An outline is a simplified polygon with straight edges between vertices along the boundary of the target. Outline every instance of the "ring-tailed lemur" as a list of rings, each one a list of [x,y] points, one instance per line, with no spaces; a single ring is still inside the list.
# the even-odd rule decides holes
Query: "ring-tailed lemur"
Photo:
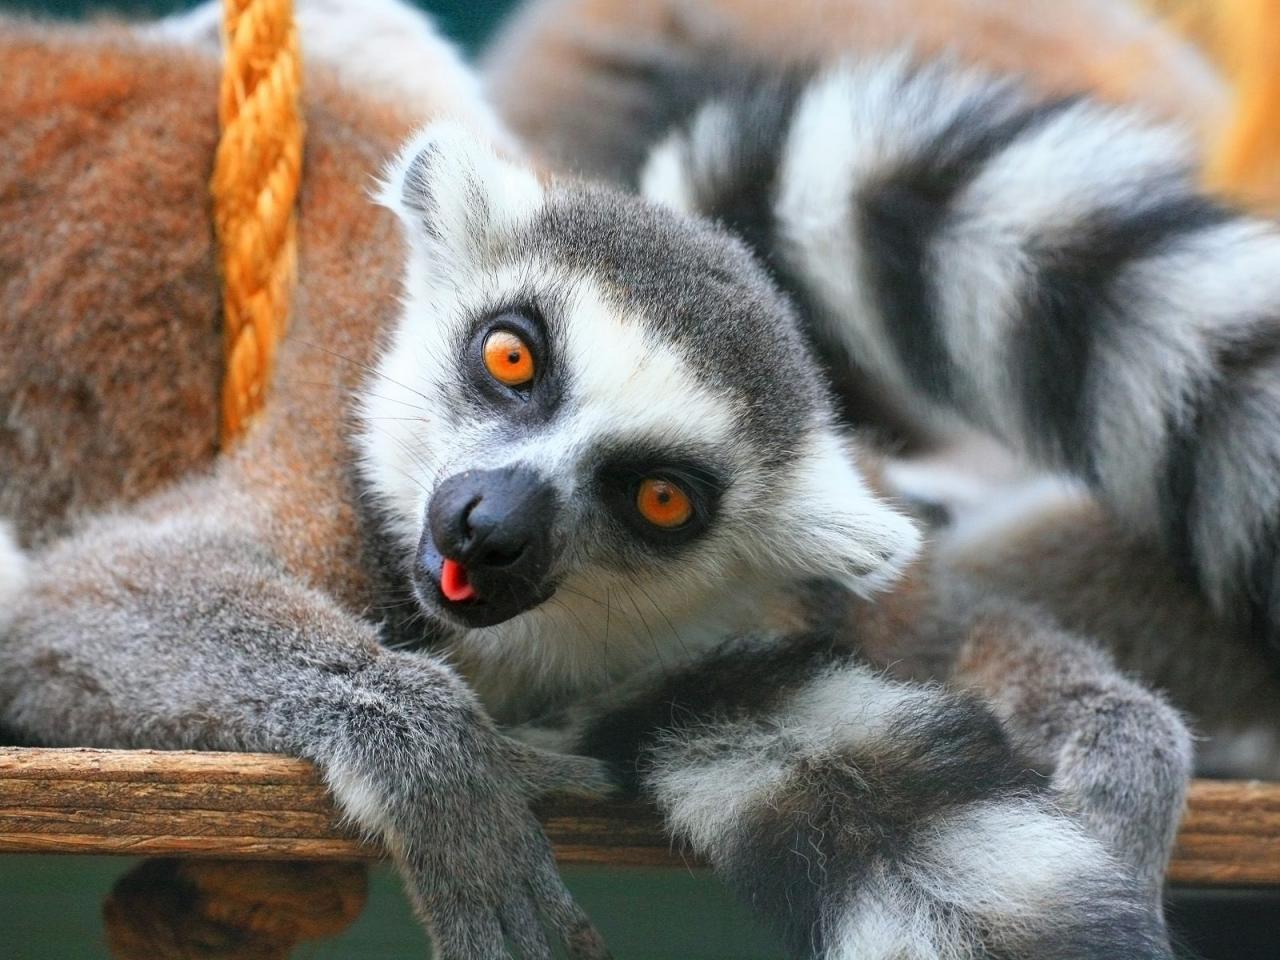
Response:
[[[279,750],[315,760],[348,818],[387,845],[446,957],[549,956],[540,918],[580,957],[604,951],[557,878],[527,798],[554,786],[602,787],[599,763],[521,744],[496,730],[483,709],[528,740],[597,757],[662,808],[670,827],[780,930],[797,957],[1169,957],[1159,889],[1191,762],[1188,735],[1175,711],[1118,672],[1109,657],[1031,608],[977,590],[920,550],[915,525],[875,493],[856,446],[844,436],[791,306],[737,237],[701,218],[571,180],[545,183],[448,124],[410,142],[380,191],[408,238],[402,295],[354,309],[316,278],[303,294],[266,420],[212,472],[83,528],[33,557],[0,650],[0,724],[33,742]],[[844,174],[864,156],[903,159],[894,147],[928,131],[934,158],[967,158],[998,197],[1002,176],[1056,176],[1063,158],[1079,162],[1077,181],[1126,204],[1191,191],[1160,166],[1135,165],[1117,195],[1111,153],[1081,152],[1080,142],[1159,147],[1160,136],[1084,103],[1019,124],[1008,86],[940,68],[913,72],[891,59],[815,79],[797,103],[836,103],[830,166]],[[356,245],[325,220],[324,191],[353,174],[336,156],[334,121],[321,111],[313,121],[312,256],[376,291],[400,252],[379,221],[357,220]],[[700,197],[681,162],[734,158],[677,146],[658,153],[649,185],[667,201]],[[1249,249],[1207,248],[1221,268],[1267,254],[1267,228],[1233,219]],[[868,255],[900,249],[850,245],[847,221],[831,216],[830,250],[850,252],[855,282]],[[974,251],[1005,230],[975,186]],[[350,386],[367,363],[377,370],[355,393],[356,436],[340,420]],[[698,121],[733,143],[733,112],[715,106]],[[1045,217],[1043,239],[1072,240],[1074,222]],[[905,183],[903,204],[940,198]]]

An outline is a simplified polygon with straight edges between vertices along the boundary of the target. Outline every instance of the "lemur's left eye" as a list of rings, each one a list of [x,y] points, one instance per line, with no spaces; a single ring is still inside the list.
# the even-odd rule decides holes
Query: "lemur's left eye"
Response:
[[[688,495],[677,485],[667,480],[653,477],[643,480],[639,485],[636,496],[636,508],[646,521],[665,529],[671,529],[681,526],[690,520],[693,514],[693,505]]]
[[[517,388],[529,385],[534,380],[535,366],[532,351],[524,339],[510,330],[498,329],[488,334],[484,341],[482,350],[483,362],[489,374],[500,383],[508,387]]]

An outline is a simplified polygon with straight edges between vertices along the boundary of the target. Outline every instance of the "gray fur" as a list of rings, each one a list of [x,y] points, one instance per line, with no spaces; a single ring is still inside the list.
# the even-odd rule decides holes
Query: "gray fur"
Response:
[[[562,885],[528,801],[549,789],[604,790],[609,782],[596,760],[541,754],[498,733],[488,715],[519,716],[603,687],[655,659],[675,663],[714,642],[803,572],[820,569],[870,593],[908,564],[919,542],[913,524],[867,489],[813,373],[806,374],[793,316],[752,258],[726,233],[632,201],[568,185],[545,193],[534,177],[447,124],[415,141],[391,172],[383,199],[403,217],[409,250],[403,313],[383,332],[382,364],[359,400],[362,434],[359,482],[348,484],[349,451],[340,418],[290,387],[354,379],[343,358],[306,342],[317,333],[356,352],[378,332],[340,324],[319,305],[301,312],[279,360],[281,385],[266,420],[208,476],[189,478],[168,492],[94,521],[37,555],[0,650],[0,725],[26,743],[279,751],[315,761],[345,816],[387,848],[401,869],[410,897],[444,958],[504,956],[504,933],[521,956],[545,956],[538,920],[578,957],[603,956],[605,949]],[[528,458],[563,483],[572,523],[561,531],[557,599],[494,629],[463,631],[428,605],[416,638],[382,631],[370,615],[401,603],[424,515],[420,499],[444,477],[501,456]],[[626,534],[595,488],[598,459],[618,447],[698,458],[699,470],[722,470],[721,513],[705,536],[662,558]],[[521,424],[467,400],[465,343],[489,312],[511,307],[513,294],[537,299],[566,380],[547,416]],[[597,207],[593,224],[612,224],[615,257],[636,259],[610,273],[587,256],[590,236],[562,224]],[[769,389],[789,424],[736,383],[740,374],[763,382],[775,366],[797,377]],[[437,653],[394,651],[387,644],[440,639],[466,680]],[[696,328],[698,312],[715,309],[724,323],[721,337]],[[662,248],[678,258],[670,280],[658,266]],[[787,491],[786,510],[768,503],[765,491]],[[284,461],[309,465],[303,473],[274,474]],[[355,532],[357,513],[373,522]],[[770,454],[786,442],[790,457]]]
[[[1061,629],[1041,611],[1009,601],[978,596],[972,585],[961,582],[950,590],[943,604],[953,609],[943,616],[963,625],[964,636],[952,674],[954,684],[980,693],[992,707],[1019,750],[1036,768],[1050,772],[1050,788],[1059,801],[1114,852],[1131,866],[1152,904],[1159,904],[1165,872],[1192,771],[1192,741],[1185,720],[1162,697],[1121,674],[1110,656],[1097,646]]]
[[[607,954],[557,878],[547,843],[526,804],[544,790],[607,790],[607,780],[589,760],[544,757],[499,735],[457,674],[438,659],[394,652],[380,645],[377,629],[289,572],[260,545],[252,505],[220,500],[244,519],[198,505],[208,490],[196,485],[181,514],[150,522],[132,517],[106,518],[38,559],[8,640],[0,648],[0,704],[5,725],[32,740],[48,744],[282,752],[314,760],[352,824],[384,845],[400,867],[414,907],[431,929],[443,957],[505,957],[499,926],[537,910],[577,957]]]
[[[824,574],[862,592],[875,592],[908,563],[919,543],[912,523],[867,488],[803,344],[793,312],[740,242],[724,231],[619,194],[570,182],[542,185],[451,127],[436,125],[411,144],[388,175],[381,200],[401,217],[414,248],[406,281],[404,316],[381,360],[363,410],[362,475],[393,553],[409,557],[421,540],[423,513],[441,481],[474,470],[510,467],[533,471],[555,485],[559,503],[548,583],[556,585],[555,601],[492,627],[459,632],[447,609],[422,596],[428,617],[450,636],[450,650],[472,675],[489,708],[503,721],[516,721],[632,674],[654,661],[673,663],[754,620],[764,599],[797,576]],[[607,490],[611,467],[632,462],[678,465],[716,488],[715,516],[701,535],[666,551],[647,543],[625,524]],[[468,373],[476,367],[467,345],[495,318],[512,309],[535,316],[545,342],[545,380],[538,392],[513,410],[494,400]]]
[[[1274,430],[1280,236],[1272,224],[1234,213],[1199,193],[1190,141],[1179,131],[1151,124],[1134,111],[1073,98],[1045,104],[1002,79],[943,64],[917,65],[900,55],[832,68],[813,77],[782,126],[753,93],[726,95],[657,148],[642,179],[649,195],[741,227],[807,305],[815,338],[845,379],[870,378],[902,408],[936,425],[958,416],[1042,465],[1080,475],[1129,527],[1158,536],[1224,616],[1251,607],[1255,632],[1274,635],[1279,447]],[[762,154],[762,129],[778,173],[758,191],[749,210],[735,197],[733,157]]]

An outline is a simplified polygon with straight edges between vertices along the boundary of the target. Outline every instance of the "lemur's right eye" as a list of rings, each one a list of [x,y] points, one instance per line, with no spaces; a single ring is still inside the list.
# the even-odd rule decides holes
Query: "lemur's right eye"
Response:
[[[507,387],[520,388],[528,385],[534,380],[535,366],[532,351],[527,343],[518,334],[506,329],[497,329],[487,334],[482,347],[483,361],[487,371],[497,381]]]
[[[675,483],[661,478],[652,477],[642,480],[638,488],[636,498],[636,508],[646,521],[658,527],[666,529],[674,529],[687,523],[693,515],[693,505],[688,495]]]

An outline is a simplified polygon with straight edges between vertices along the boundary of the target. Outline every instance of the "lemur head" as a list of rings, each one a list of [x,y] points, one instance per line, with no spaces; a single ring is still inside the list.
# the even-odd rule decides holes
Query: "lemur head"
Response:
[[[865,594],[892,579],[914,552],[918,537],[911,523],[870,492],[834,419],[823,382],[802,340],[792,310],[742,244],[717,227],[621,194],[578,183],[544,183],[451,125],[435,125],[411,142],[391,168],[379,199],[401,218],[409,241],[403,312],[363,402],[363,472],[411,563],[414,591],[425,612],[497,651],[556,642],[581,666],[604,643],[621,665],[628,636],[649,642],[718,607],[738,605],[765,586],[827,576]]]

